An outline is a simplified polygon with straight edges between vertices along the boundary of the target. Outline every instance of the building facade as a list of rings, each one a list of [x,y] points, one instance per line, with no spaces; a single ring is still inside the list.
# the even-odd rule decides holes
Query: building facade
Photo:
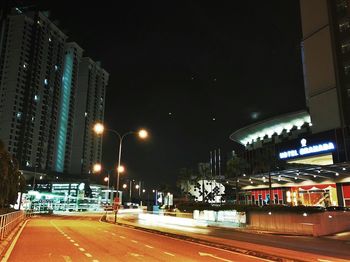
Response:
[[[333,1],[329,0],[300,0],[303,39],[301,44],[302,48],[306,100],[313,124],[312,132],[316,133],[333,129],[340,129],[342,132],[342,144],[339,150],[344,151],[344,157],[343,161],[349,161],[349,155],[348,151],[350,139],[349,127],[350,123],[350,40],[349,36],[350,28],[350,2],[347,0],[337,0]]]
[[[67,43],[65,48],[63,73],[60,92],[59,108],[58,117],[57,132],[55,148],[55,160],[54,171],[59,172],[66,172],[69,170],[71,163],[72,144],[74,123],[75,121],[74,116],[78,87],[78,79],[79,65],[82,57],[83,49],[75,43]]]
[[[62,75],[63,71],[65,43],[67,37],[43,14],[31,12],[24,14],[18,10],[8,16],[2,28],[0,70],[0,137],[5,143],[10,153],[14,154],[22,167],[37,167],[41,169],[52,169],[54,162],[54,148],[56,133]]]
[[[23,11],[16,7],[4,17],[2,17],[0,43],[0,139],[3,140],[9,152],[19,160],[20,168],[26,170],[65,173],[73,172],[87,174],[94,163],[101,160],[102,148],[102,138],[94,138],[91,132],[94,121],[103,121],[105,92],[108,81],[108,73],[97,63],[88,58],[83,58],[83,49],[76,43],[67,41],[67,36],[42,12]],[[76,148],[80,146],[81,150]]]
[[[240,194],[239,199],[247,204],[262,205],[272,203],[276,204],[330,206],[350,206],[350,163],[342,161],[344,152],[342,149],[341,130],[336,129],[315,133],[311,132],[313,125],[310,117],[306,111],[299,111],[258,122],[234,132],[229,138],[244,146],[241,157],[247,160],[251,168],[229,183],[236,187],[236,191]]]
[[[101,162],[102,152],[102,136],[96,136],[93,132],[93,125],[97,122],[103,122],[104,118],[105,96],[109,75],[101,66],[99,62],[94,62],[91,58],[85,57],[81,60],[78,79],[78,87],[75,98],[74,125],[73,135],[72,154],[70,169],[70,173],[89,173],[93,164]]]

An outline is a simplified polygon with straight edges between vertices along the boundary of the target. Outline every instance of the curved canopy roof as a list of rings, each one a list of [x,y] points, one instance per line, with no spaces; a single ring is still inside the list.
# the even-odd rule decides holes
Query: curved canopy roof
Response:
[[[270,138],[275,134],[280,135],[283,131],[288,132],[295,127],[299,130],[303,125],[307,124],[310,126],[312,125],[310,116],[308,112],[303,110],[304,111],[299,111],[282,115],[275,117],[259,122],[251,124],[236,131],[230,135],[230,139],[239,143],[245,146],[250,143],[250,144],[256,142],[259,138],[262,139],[266,136]]]

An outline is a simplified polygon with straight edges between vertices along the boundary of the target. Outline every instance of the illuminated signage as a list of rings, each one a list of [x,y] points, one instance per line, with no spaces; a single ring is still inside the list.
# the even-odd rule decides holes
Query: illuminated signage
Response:
[[[293,157],[303,156],[316,153],[320,153],[334,151],[335,149],[333,142],[326,142],[324,143],[307,146],[307,140],[302,138],[301,143],[301,147],[297,149],[287,150],[289,151],[284,151],[279,153],[279,158],[282,159],[295,158]]]

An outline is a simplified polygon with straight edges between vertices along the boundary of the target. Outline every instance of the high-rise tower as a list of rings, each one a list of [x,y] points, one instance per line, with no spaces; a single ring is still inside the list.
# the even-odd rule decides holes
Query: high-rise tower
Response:
[[[56,132],[62,74],[63,70],[66,35],[59,30],[42,12],[31,12],[24,14],[17,8],[15,12],[11,13],[6,19],[3,25],[1,39],[0,76],[0,138],[5,142],[9,151],[16,156],[22,167],[37,167],[43,169],[50,169],[53,164],[53,150]]]
[[[105,96],[109,75],[101,66],[99,62],[95,62],[91,59],[85,56],[81,61],[79,70],[78,83],[78,88],[76,94],[75,103],[73,140],[72,149],[72,160],[70,172],[73,173],[89,173],[94,163],[101,163],[102,151],[102,138],[93,134],[93,125],[97,122],[103,122],[104,116]]]

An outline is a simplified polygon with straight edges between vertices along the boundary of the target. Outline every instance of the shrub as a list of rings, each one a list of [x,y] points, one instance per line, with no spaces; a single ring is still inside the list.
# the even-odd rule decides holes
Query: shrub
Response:
[[[254,212],[268,212],[289,213],[316,213],[325,211],[325,209],[321,207],[305,206],[297,206],[275,205],[260,206],[252,205],[235,205],[233,204],[213,205],[209,203],[195,202],[191,202],[189,203],[181,203],[177,204],[177,208],[182,212],[192,212],[195,210],[212,210],[216,211],[225,210],[235,210],[239,212],[247,212],[245,213]]]

